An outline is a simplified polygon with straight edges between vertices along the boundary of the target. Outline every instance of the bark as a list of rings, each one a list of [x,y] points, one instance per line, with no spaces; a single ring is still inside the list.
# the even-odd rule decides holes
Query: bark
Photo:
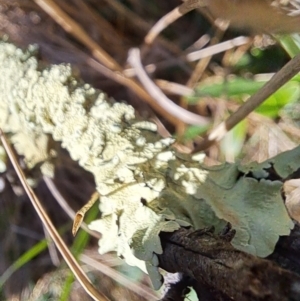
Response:
[[[229,229],[219,236],[215,235],[211,229],[207,229],[194,231],[190,229],[181,229],[172,233],[161,233],[164,252],[159,257],[160,267],[171,273],[179,272],[197,281],[195,287],[200,301],[211,300],[225,301],[230,300],[246,301],[267,300],[277,301],[300,300],[300,277],[294,272],[284,269],[273,262],[269,260],[259,258],[233,248],[230,242],[233,232]],[[282,261],[286,268],[293,268],[294,271],[299,271],[299,260],[296,254],[300,251],[296,249],[299,244],[299,227],[296,227],[294,235],[289,238],[283,239],[279,242],[273,256],[273,260]],[[284,251],[288,251],[288,258],[282,260]],[[290,249],[286,249],[288,243],[292,243]]]

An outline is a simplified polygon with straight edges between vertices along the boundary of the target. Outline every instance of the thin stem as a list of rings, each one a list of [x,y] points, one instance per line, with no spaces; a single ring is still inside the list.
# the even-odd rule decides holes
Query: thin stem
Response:
[[[257,93],[251,96],[245,104],[244,104],[225,121],[220,124],[207,135],[204,138],[195,148],[193,152],[203,151],[212,145],[216,142],[221,140],[226,134],[229,131],[253,111],[269,97],[294,76],[300,71],[300,54],[292,59],[267,82]]]
[[[52,223],[49,217],[42,206],[39,200],[31,188],[28,184],[25,176],[21,168],[5,135],[0,128],[0,138],[3,145],[7,153],[18,176],[20,181],[32,204],[34,208],[38,214],[42,222],[59,251],[77,279],[81,284],[86,291],[94,300],[99,301],[109,301],[109,299],[100,292],[95,289],[86,275],[68,248]]]

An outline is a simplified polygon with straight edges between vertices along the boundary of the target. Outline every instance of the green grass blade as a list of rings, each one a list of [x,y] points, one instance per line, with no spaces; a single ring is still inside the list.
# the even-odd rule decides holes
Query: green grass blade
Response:
[[[277,37],[281,45],[289,55],[291,58],[295,56],[300,53],[300,35],[298,34],[294,34],[292,35],[285,35],[278,37]]]
[[[46,239],[44,239],[36,244],[17,259],[0,277],[0,289],[4,284],[12,275],[15,272],[31,260],[38,255],[47,248],[47,243]]]

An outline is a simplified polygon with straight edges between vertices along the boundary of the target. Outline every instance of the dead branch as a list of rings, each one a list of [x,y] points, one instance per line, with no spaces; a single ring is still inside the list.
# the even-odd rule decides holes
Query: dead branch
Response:
[[[280,301],[289,300],[299,300],[300,296],[300,277],[296,274],[287,270],[283,269],[270,261],[256,257],[233,248],[230,242],[232,234],[231,229],[226,233],[219,236],[212,233],[211,229],[207,229],[195,231],[182,228],[174,233],[161,233],[163,249],[163,254],[159,255],[160,267],[172,273],[179,272],[194,279],[198,282],[197,286],[205,287],[209,294],[210,299],[198,299],[201,300],[236,300],[243,301],[266,300]]]

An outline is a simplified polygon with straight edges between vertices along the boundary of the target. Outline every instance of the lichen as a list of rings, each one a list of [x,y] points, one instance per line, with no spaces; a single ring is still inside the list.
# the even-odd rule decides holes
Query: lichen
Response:
[[[3,149],[2,145],[0,145],[0,173],[2,173],[6,171],[6,154],[4,148]]]
[[[74,77],[70,66],[63,64],[42,70],[30,50],[22,51],[4,41],[0,45],[0,71],[2,75],[0,82],[0,126],[10,137],[18,152],[23,155],[30,167],[40,164],[42,171],[47,171],[56,154],[51,147],[51,139],[58,141],[69,151],[71,157],[94,175],[98,192],[101,196],[99,202],[100,218],[90,224],[90,228],[102,233],[99,250],[101,254],[114,250],[129,263],[147,270],[156,289],[161,285],[157,255],[162,252],[159,234],[162,230],[171,232],[183,226],[191,226],[197,229],[213,225],[220,230],[229,221],[238,232],[233,241],[234,246],[242,250],[261,256],[271,254],[280,235],[288,235],[293,225],[284,206],[281,196],[281,182],[264,179],[257,179],[247,176],[248,172],[237,164],[227,164],[209,168],[203,165],[203,155],[189,156],[177,153],[172,147],[173,138],[161,139],[157,133],[155,124],[136,117],[132,107],[124,103],[117,103],[110,99],[102,92]],[[255,170],[256,174],[268,174],[264,165],[256,165]],[[283,161],[279,163],[274,165],[281,167]]]

